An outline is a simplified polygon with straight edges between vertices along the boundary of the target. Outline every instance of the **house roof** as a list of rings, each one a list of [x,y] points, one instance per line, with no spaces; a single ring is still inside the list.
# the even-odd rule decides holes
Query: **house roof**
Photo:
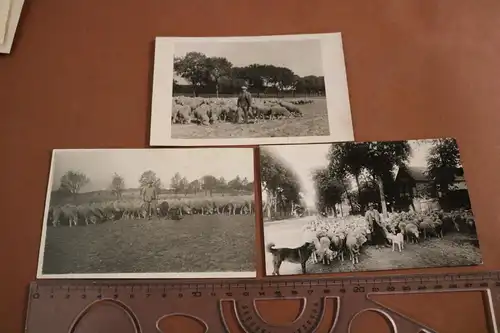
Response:
[[[426,167],[414,166],[405,166],[402,171],[406,172],[414,181],[426,182],[430,180],[429,179],[426,174],[427,169]],[[463,175],[463,169],[458,167],[456,171],[455,182],[465,182],[465,179]]]

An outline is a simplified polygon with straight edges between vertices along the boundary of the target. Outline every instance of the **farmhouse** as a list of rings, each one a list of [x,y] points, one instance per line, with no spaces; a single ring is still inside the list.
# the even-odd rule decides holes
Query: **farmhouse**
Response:
[[[425,211],[442,208],[445,209],[453,209],[462,207],[466,208],[470,207],[469,197],[465,179],[464,177],[463,168],[457,168],[456,171],[453,184],[449,187],[449,193],[445,195],[438,190],[437,198],[431,198],[428,191],[431,181],[427,176],[425,167],[408,166],[399,168],[395,180],[398,195],[399,195],[398,205],[400,209],[407,210]]]

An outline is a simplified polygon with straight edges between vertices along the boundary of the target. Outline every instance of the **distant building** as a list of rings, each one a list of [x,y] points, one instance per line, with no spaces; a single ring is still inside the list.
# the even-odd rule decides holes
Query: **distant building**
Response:
[[[404,210],[426,211],[440,208],[444,206],[449,209],[470,206],[469,197],[466,182],[464,177],[463,168],[457,168],[453,184],[449,187],[449,191],[445,198],[441,191],[438,191],[437,198],[430,197],[429,192],[431,181],[426,174],[427,167],[417,167],[409,166],[399,168],[395,180],[399,196],[397,204],[397,208]]]

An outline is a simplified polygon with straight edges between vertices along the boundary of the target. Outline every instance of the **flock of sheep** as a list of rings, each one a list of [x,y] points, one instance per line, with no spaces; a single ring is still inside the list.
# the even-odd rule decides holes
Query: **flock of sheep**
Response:
[[[306,241],[314,240],[316,250],[312,255],[313,263],[321,262],[329,265],[336,257],[340,261],[344,261],[344,256],[348,255],[353,264],[359,263],[360,250],[368,242],[370,230],[367,220],[361,216],[350,216],[343,218],[331,218],[319,217],[305,226],[303,230]],[[400,237],[402,243],[398,246],[400,251],[405,242],[417,243],[421,240],[426,240],[432,237],[442,238],[448,232],[461,232],[476,234],[475,220],[470,210],[461,210],[446,212],[441,210],[424,213],[411,212],[391,213],[388,219],[381,219],[386,239],[393,244]]]
[[[172,124],[187,124],[194,123],[205,126],[219,122],[226,122],[235,123],[243,119],[243,110],[237,107],[237,98],[213,98],[191,97],[179,96],[172,99],[172,109],[171,120]],[[296,105],[301,105],[313,103],[312,99],[302,99],[298,98],[289,100],[275,99],[254,99],[252,105],[249,115],[255,121],[267,119],[276,119],[296,117],[301,117],[304,112]]]
[[[68,204],[50,207],[47,222],[54,227],[63,225],[68,226],[73,226],[95,224],[128,219],[143,219],[147,217],[147,209],[144,203],[138,199],[129,199],[112,201],[81,204],[79,205]],[[176,199],[160,200],[153,205],[153,212],[158,218],[178,220],[185,215],[191,215],[195,214],[204,215],[224,214],[228,215],[245,214],[250,214],[254,213],[255,205],[253,198],[249,196],[232,197],[217,197],[209,199]]]

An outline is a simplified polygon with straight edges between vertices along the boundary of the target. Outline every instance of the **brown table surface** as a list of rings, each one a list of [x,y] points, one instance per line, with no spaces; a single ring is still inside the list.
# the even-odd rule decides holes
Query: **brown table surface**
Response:
[[[382,140],[453,136],[458,138],[484,256],[484,266],[458,270],[500,269],[500,257],[497,250],[500,231],[499,203],[500,115],[500,2],[456,0],[428,1],[415,0],[287,1],[207,1],[55,0],[32,1],[26,0],[12,53],[0,56],[0,145],[3,157],[0,166],[2,229],[0,245],[3,260],[0,327],[2,332],[21,332],[24,320],[27,284],[35,275],[51,148],[147,147],[153,64],[153,41],[155,36],[207,36],[342,32],[356,140]],[[465,324],[460,332],[472,332]]]

